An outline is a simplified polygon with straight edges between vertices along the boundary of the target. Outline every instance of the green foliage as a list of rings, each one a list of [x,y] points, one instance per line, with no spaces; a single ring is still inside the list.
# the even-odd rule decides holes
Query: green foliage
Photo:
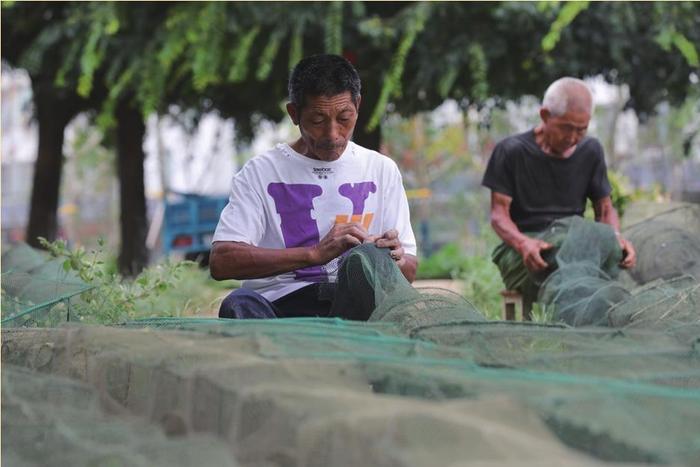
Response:
[[[657,35],[656,40],[666,51],[670,51],[672,45],[678,49],[685,58],[689,65],[696,68],[700,66],[700,62],[697,50],[692,42],[687,39],[683,34],[678,32],[673,26],[664,29]]]
[[[483,101],[487,99],[489,91],[488,86],[488,65],[483,48],[480,44],[471,44],[468,49],[469,63],[469,67],[473,82],[471,90],[471,96],[478,101]]]
[[[467,266],[468,259],[462,252],[460,247],[455,243],[448,243],[435,253],[429,257],[420,261],[417,271],[417,279],[456,279],[464,272]]]
[[[326,53],[338,55],[342,53],[342,35],[343,13],[343,2],[339,1],[333,1],[328,3],[328,12],[326,20],[326,24],[324,41]]]
[[[540,324],[545,324],[554,322],[554,318],[556,314],[556,308],[554,304],[548,306],[544,304],[538,303],[537,302],[532,304],[531,317],[532,322]]]
[[[289,61],[288,68],[291,70],[303,57],[303,23],[299,22],[295,27],[293,31],[290,46],[289,57]]]
[[[581,12],[588,8],[590,2],[586,1],[569,1],[571,2],[566,2],[559,12],[557,18],[552,24],[548,33],[542,38],[541,45],[544,52],[549,52],[555,48],[560,39],[561,33]]]
[[[498,102],[528,94],[540,95],[550,80],[563,75],[582,76],[600,74],[609,82],[630,84],[630,105],[640,112],[653,113],[659,102],[681,103],[692,86],[688,77],[698,66],[700,5],[692,2],[656,2],[645,6],[632,2],[415,2],[324,3],[224,2],[127,3],[109,2],[26,4],[22,2],[3,2],[3,58],[14,66],[26,68],[32,77],[87,98],[104,129],[113,124],[116,101],[128,99],[145,114],[164,111],[172,104],[198,111],[216,108],[223,116],[237,118],[237,131],[248,137],[257,121],[253,115],[276,119],[283,116],[279,104],[287,96],[283,81],[278,82],[303,55],[327,51],[341,54],[344,42],[351,53],[362,58],[361,72],[366,85],[364,108],[371,113],[364,130],[377,129],[389,103],[404,115],[435,108],[446,98],[458,99],[463,105],[481,105],[491,98]]]
[[[622,217],[628,204],[633,198],[633,194],[628,180],[625,176],[618,172],[611,170],[608,172],[608,176],[612,190],[611,194],[611,198],[613,205],[617,211],[619,216]]]
[[[613,205],[617,211],[620,218],[622,218],[629,204],[638,201],[653,201],[660,197],[660,188],[657,187],[650,191],[632,188],[632,184],[628,178],[619,172],[612,170],[608,170],[608,177],[612,188],[611,197]]]
[[[463,270],[459,276],[464,285],[463,295],[483,313],[488,319],[501,319],[501,300],[500,291],[504,288],[499,271],[491,259],[490,254],[479,254],[465,257],[462,265]]]
[[[399,97],[401,94],[401,80],[408,53],[413,45],[418,35],[423,29],[429,14],[429,5],[425,3],[418,3],[414,8],[411,15],[409,15],[405,30],[398,47],[392,59],[391,66],[387,74],[380,92],[380,96],[367,125],[367,130],[372,131],[378,126],[390,97]]]
[[[114,265],[103,260],[104,253],[101,249],[105,243],[101,240],[98,242],[100,249],[89,252],[82,247],[71,249],[61,240],[50,242],[40,237],[40,242],[54,257],[63,258],[63,270],[74,271],[84,282],[95,287],[81,294],[80,299],[72,303],[72,309],[79,320],[89,323],[114,324],[127,320],[155,316],[171,316],[167,310],[161,309],[145,313],[137,305],[145,300],[153,300],[174,287],[184,269],[195,267],[193,262],[184,261],[172,264],[167,263],[146,269],[132,281],[125,280],[115,272]]]
[[[274,59],[277,55],[281,43],[282,35],[278,33],[273,33],[270,37],[266,46],[261,54],[256,75],[256,79],[260,81],[266,80],[269,76],[272,69]]]
[[[500,275],[497,268],[491,260],[489,253],[485,253],[469,255],[455,243],[448,243],[435,253],[429,257],[420,261],[417,273],[417,279],[449,279],[461,281],[463,288],[462,295],[466,298],[490,319],[500,319],[500,291],[503,287]]]
[[[77,92],[81,97],[88,97],[92,91],[93,81],[93,76],[102,63],[104,59],[109,37],[115,34],[119,28],[119,23],[112,5],[108,4],[109,5],[104,7],[92,8],[90,19],[91,26],[80,59],[80,67],[81,73],[78,81]]]
[[[257,37],[260,32],[260,27],[254,27],[242,35],[237,42],[237,44],[233,51],[233,64],[230,69],[228,75],[228,80],[232,82],[240,82],[246,79],[248,72],[248,58],[250,54],[253,42]]]

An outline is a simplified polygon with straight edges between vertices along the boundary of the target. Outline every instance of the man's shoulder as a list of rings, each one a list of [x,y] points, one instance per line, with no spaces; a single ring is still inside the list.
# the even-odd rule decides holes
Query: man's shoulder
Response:
[[[582,151],[593,152],[602,156],[603,154],[603,147],[601,143],[597,138],[590,136],[586,136],[580,141],[579,145]]]
[[[287,159],[292,159],[285,152],[281,144],[275,146],[257,154],[252,157],[245,162],[242,167],[241,172],[248,172],[261,170],[265,170],[268,165],[272,163],[278,163]]]
[[[532,134],[532,130],[528,130],[528,131],[508,136],[503,139],[496,144],[494,151],[498,150],[506,155],[513,154],[531,147],[533,141]]]
[[[375,165],[380,168],[388,170],[398,170],[398,165],[392,158],[377,151],[364,147],[353,142],[355,156],[359,158],[364,163]]]

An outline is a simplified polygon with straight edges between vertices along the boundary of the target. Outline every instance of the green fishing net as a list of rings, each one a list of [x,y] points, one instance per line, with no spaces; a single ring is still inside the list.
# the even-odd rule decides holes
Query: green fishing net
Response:
[[[700,280],[700,205],[682,204],[674,208],[654,215],[626,228],[623,232],[626,238],[634,244],[638,254],[638,265],[629,272],[636,284],[643,285],[658,279],[672,279],[686,274]]]
[[[69,464],[90,465],[96,444],[121,456],[144,456],[144,443],[153,444],[150,463],[157,466],[171,442],[191,451],[177,456],[184,464],[272,466],[335,466],[598,465],[614,462],[695,465],[700,456],[700,290],[697,279],[681,272],[632,288],[613,280],[618,259],[609,232],[594,225],[568,223],[549,232],[560,239],[552,256],[559,268],[543,282],[544,294],[560,315],[608,325],[573,327],[561,321],[548,323],[489,321],[463,297],[443,290],[413,289],[385,251],[368,244],[349,252],[341,266],[334,313],[358,319],[312,318],[237,321],[208,318],[165,318],[134,321],[115,326],[68,324],[56,327],[2,327],[3,411],[3,456],[43,466],[46,453],[60,451]],[[103,421],[109,419],[122,452],[102,438]],[[57,394],[87,394],[82,397],[49,397],[39,388],[55,388]],[[212,439],[225,445],[226,459],[214,442],[210,451],[199,449]],[[41,451],[31,451],[37,438],[42,439]],[[128,457],[125,465],[139,465]]]
[[[174,466],[187,467],[200,464],[209,466],[232,467],[237,465],[223,442],[210,435],[191,436],[185,441],[166,436],[164,431],[135,417],[122,408],[112,405],[110,411],[100,402],[101,394],[94,386],[62,376],[41,374],[19,367],[2,365],[2,465],[19,466],[131,467]]]
[[[62,260],[49,257],[25,244],[19,244],[2,255],[2,271],[0,278],[2,292],[1,305],[1,325],[17,327],[24,326],[53,326],[74,319],[71,307],[71,299],[92,288],[78,277],[73,271],[64,269]]]

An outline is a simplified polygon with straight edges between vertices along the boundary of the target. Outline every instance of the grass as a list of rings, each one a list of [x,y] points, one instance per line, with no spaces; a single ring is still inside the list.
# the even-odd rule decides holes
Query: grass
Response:
[[[221,301],[234,289],[241,284],[237,281],[216,281],[211,278],[207,269],[203,269],[194,264],[188,264],[178,273],[179,277],[173,281],[172,285],[156,297],[136,300],[136,308],[140,317],[159,316],[170,316],[174,317],[189,316],[217,316]]]

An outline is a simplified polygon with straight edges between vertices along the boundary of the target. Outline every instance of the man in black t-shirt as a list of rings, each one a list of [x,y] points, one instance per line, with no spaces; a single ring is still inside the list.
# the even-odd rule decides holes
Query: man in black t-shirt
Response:
[[[563,78],[552,83],[546,91],[540,112],[541,122],[535,129],[509,137],[497,144],[489,161],[482,184],[491,189],[491,225],[503,242],[494,252],[493,258],[500,270],[507,288],[520,291],[528,302],[533,300],[538,286],[533,279],[547,273],[548,264],[541,255],[553,246],[533,236],[545,229],[555,220],[574,215],[583,216],[587,199],[592,200],[596,221],[611,225],[618,239],[623,257],[620,266],[626,268],[634,267],[636,256],[633,246],[620,235],[619,218],[610,198],[611,188],[608,180],[602,145],[594,138],[585,136],[592,112],[592,95],[583,81],[572,78]]]

